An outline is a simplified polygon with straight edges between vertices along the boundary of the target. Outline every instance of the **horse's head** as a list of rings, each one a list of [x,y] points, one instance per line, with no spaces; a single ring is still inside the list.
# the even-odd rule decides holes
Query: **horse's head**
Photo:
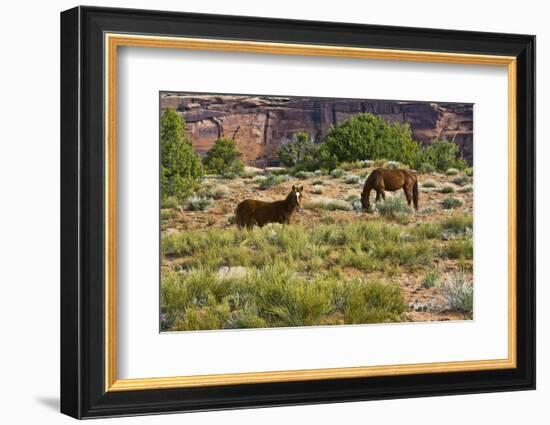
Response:
[[[290,201],[292,206],[299,209],[301,205],[302,196],[303,190],[303,186],[296,186],[292,185],[292,190],[289,195]]]
[[[361,194],[361,200],[362,208],[364,212],[368,212],[370,205],[369,197],[367,195],[364,191]]]

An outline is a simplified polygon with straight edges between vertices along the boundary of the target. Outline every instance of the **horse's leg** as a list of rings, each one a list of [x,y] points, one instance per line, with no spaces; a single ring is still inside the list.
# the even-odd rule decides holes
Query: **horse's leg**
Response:
[[[381,177],[380,176],[377,186],[377,190],[379,191],[380,195],[384,201],[386,200],[385,193],[385,183],[383,178]]]
[[[412,202],[412,189],[409,184],[408,186],[407,184],[403,186],[403,191],[404,191],[408,206],[410,206]]]
[[[363,209],[364,211],[368,212],[370,205],[370,195],[372,188],[373,187],[366,187],[361,194],[361,198]]]
[[[376,192],[376,197],[375,202],[378,203],[380,199],[380,192],[378,189]]]

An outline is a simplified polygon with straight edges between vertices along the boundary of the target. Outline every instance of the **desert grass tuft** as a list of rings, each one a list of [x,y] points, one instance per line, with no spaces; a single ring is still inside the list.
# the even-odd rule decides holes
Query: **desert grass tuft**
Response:
[[[448,170],[447,168],[446,175],[450,176],[457,175],[459,172],[459,170],[455,168],[449,168]]]
[[[467,318],[472,318],[473,314],[473,286],[465,271],[459,270],[451,275],[441,286],[440,290],[442,294],[447,301],[450,309],[464,313]]]
[[[428,179],[421,183],[421,186],[427,188],[436,188],[437,186],[437,182],[431,179]]]
[[[395,218],[400,215],[408,214],[412,211],[408,206],[404,198],[400,196],[394,196],[390,197],[387,197],[385,201],[380,202],[377,204],[377,208],[380,214],[381,215],[387,218]]]
[[[358,175],[349,175],[344,178],[344,183],[349,184],[356,184],[359,182],[360,178]]]
[[[466,239],[455,239],[447,242],[444,248],[444,255],[451,259],[473,259],[473,247],[472,238]]]
[[[276,186],[280,184],[286,180],[284,175],[268,174],[263,179],[259,180],[259,188],[261,189],[265,189]]]
[[[345,175],[345,171],[344,170],[340,168],[336,168],[330,172],[330,177],[335,178],[335,179],[343,177]]]
[[[187,199],[186,208],[189,211],[204,211],[211,207],[213,203],[212,199],[206,196],[197,195],[193,195]]]
[[[318,197],[320,198],[315,198],[304,203],[304,208],[309,209],[316,210],[323,209],[321,210],[338,211],[336,210],[345,211],[350,211],[353,209],[352,205],[348,202],[338,199],[324,198]]]
[[[432,269],[427,272],[422,282],[422,286],[425,288],[433,288],[439,285],[440,273],[436,270]]]
[[[406,309],[405,303],[398,287],[386,284],[376,281],[366,283],[359,281],[355,281],[350,283],[343,289],[346,293],[344,297],[345,301],[343,308],[345,323],[376,323],[397,322],[403,320],[403,314]]]
[[[458,192],[463,193],[469,193],[473,192],[473,186],[471,184],[467,184],[459,189]]]
[[[172,208],[176,208],[179,206],[179,202],[177,198],[178,197],[170,196],[172,197],[167,197],[161,200],[161,208],[164,209]]]
[[[455,191],[455,189],[453,185],[449,184],[445,184],[438,190],[442,193],[454,193]]]
[[[464,201],[460,198],[456,197],[450,197],[445,199],[441,202],[442,207],[445,209],[454,209],[462,206]]]
[[[452,183],[459,186],[463,186],[468,183],[470,182],[470,178],[464,175],[459,175],[452,179]]]
[[[452,232],[458,234],[465,233],[472,230],[473,226],[473,216],[470,214],[455,214],[442,220],[441,224],[444,230]]]

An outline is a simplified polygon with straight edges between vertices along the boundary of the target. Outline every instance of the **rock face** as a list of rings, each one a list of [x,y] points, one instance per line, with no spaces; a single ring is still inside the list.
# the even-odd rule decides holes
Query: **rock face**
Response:
[[[162,111],[172,108],[178,111],[187,122],[187,131],[193,142],[196,151],[203,155],[212,147],[218,137],[234,138],[247,164],[259,167],[278,165],[277,149],[282,140],[289,139],[298,131],[306,131],[320,143],[330,127],[341,123],[350,117],[359,113],[368,112],[382,117],[389,122],[410,123],[414,140],[427,144],[436,139],[446,139],[452,141],[458,145],[465,159],[471,164],[473,159],[473,104],[366,100],[356,99],[316,98],[234,95],[204,95],[177,93],[161,93],[160,105]]]

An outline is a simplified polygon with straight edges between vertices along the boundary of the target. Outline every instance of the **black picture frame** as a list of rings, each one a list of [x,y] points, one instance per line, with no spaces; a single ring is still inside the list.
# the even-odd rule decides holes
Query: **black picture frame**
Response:
[[[61,13],[61,413],[80,418],[305,404],[535,389],[535,37],[530,35],[489,33],[260,18],[90,7],[77,7]],[[104,133],[104,32],[129,33],[322,45],[513,56],[517,59],[517,367],[513,369],[289,382],[112,392],[105,392],[104,291],[104,179],[105,173],[103,137]]]

